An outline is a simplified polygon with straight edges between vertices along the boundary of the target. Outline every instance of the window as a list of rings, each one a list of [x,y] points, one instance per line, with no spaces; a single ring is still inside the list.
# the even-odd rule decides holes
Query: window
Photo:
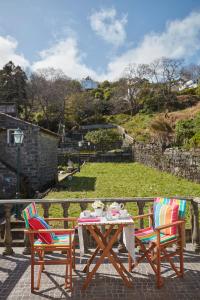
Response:
[[[7,144],[14,145],[15,145],[14,138],[14,133],[15,129],[8,129],[7,132]]]

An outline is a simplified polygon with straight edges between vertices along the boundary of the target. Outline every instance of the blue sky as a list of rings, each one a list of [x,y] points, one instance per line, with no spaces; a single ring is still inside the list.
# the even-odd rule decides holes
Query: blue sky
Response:
[[[115,80],[121,76],[125,67],[130,63],[150,63],[153,59],[163,56],[175,58],[184,58],[186,62],[200,63],[200,0],[169,0],[165,1],[157,0],[81,0],[77,1],[61,0],[0,0],[0,68],[10,59],[24,67],[35,71],[42,68],[51,67],[62,69],[65,74],[74,78],[81,78],[89,75],[98,80]]]

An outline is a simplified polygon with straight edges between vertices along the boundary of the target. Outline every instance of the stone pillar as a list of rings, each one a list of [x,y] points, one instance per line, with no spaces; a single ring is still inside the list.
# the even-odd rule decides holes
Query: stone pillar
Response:
[[[14,252],[12,246],[12,242],[11,225],[11,210],[13,206],[12,204],[4,204],[5,214],[5,234],[4,238],[5,248],[3,252],[3,255],[10,255],[14,254]]]
[[[69,202],[64,202],[66,203],[62,203],[63,213],[63,217],[66,218],[68,217],[68,211],[70,204]],[[64,221],[64,227],[65,229],[68,228],[68,222],[66,221]]]
[[[145,201],[137,201],[138,210],[138,214],[141,215],[145,214],[144,213]],[[142,219],[139,220],[140,226],[140,228],[144,228],[144,220]]]
[[[52,203],[47,202],[46,203],[42,203],[43,211],[44,211],[43,214],[44,218],[49,218],[49,211],[51,204]]]
[[[191,204],[191,212],[192,230],[192,242],[194,247],[194,251],[197,253],[199,253],[200,251],[200,238],[199,221],[199,217],[198,202],[192,201]]]

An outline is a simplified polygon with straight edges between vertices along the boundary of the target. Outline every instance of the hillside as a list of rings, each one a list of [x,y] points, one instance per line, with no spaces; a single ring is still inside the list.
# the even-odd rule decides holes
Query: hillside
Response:
[[[199,124],[200,118],[200,102],[196,103],[198,104],[192,106],[185,109],[175,111],[166,113],[157,113],[151,114],[139,113],[132,117],[128,115],[124,114],[113,115],[106,117],[106,121],[124,127],[128,134],[132,136],[136,141],[142,141],[147,142],[155,138],[156,132],[157,130],[157,135],[161,136],[162,135],[167,134],[167,129],[171,128],[170,132],[172,139],[177,141],[178,136],[183,133],[182,141],[178,141],[181,143],[177,146],[182,146],[196,135],[198,134],[200,128]],[[160,123],[156,125],[156,131],[154,127],[155,123]],[[192,146],[199,146],[200,143],[195,143],[197,144]],[[165,127],[163,125],[164,123]]]

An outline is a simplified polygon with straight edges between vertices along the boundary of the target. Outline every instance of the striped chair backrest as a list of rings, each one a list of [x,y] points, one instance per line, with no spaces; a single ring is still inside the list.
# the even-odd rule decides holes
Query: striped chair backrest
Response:
[[[29,228],[29,224],[28,220],[31,218],[32,218],[37,215],[38,215],[35,203],[34,202],[30,204],[23,210],[23,215],[25,222],[26,229],[27,228]]]
[[[173,205],[175,204],[179,206],[179,210],[178,213],[179,219],[181,219],[185,218],[186,212],[186,200],[175,199],[165,198],[161,198],[159,197],[154,199],[154,203],[159,203],[164,204]]]
[[[175,222],[178,220],[179,216],[179,205],[175,204],[170,204],[172,205],[156,202],[154,205],[154,224],[155,228],[159,226],[160,226]],[[176,230],[177,230],[176,226],[174,226],[161,230],[162,233],[172,235],[176,234]]]

